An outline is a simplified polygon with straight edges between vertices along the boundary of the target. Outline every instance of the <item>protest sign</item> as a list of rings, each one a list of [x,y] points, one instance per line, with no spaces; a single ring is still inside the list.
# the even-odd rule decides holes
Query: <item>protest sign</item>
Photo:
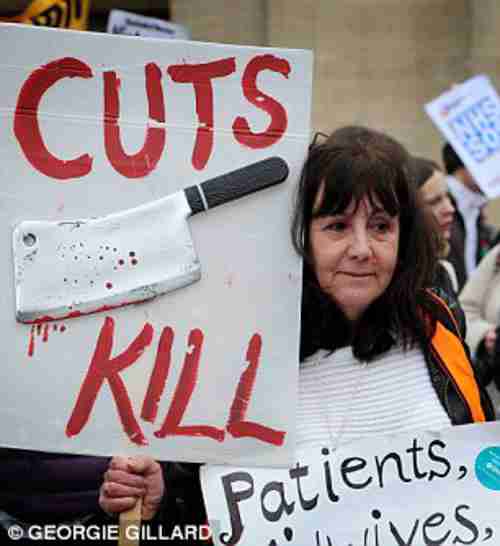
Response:
[[[405,546],[469,544],[498,544],[500,535],[500,423],[492,423],[451,427],[444,430],[374,437],[351,443],[334,450],[321,447],[298,450],[294,463],[289,470],[214,466],[208,465],[201,469],[202,485],[214,542],[218,546],[253,546],[257,544],[268,546],[303,545],[326,546]]]
[[[120,34],[156,38],[179,39],[186,40],[190,38],[187,28],[182,25],[163,20],[155,17],[150,17],[137,14],[123,10],[114,9],[110,11],[107,24],[107,32],[114,34]]]
[[[425,105],[425,110],[439,130],[456,151],[484,193],[491,198],[497,197],[500,193],[500,101],[496,91],[487,77],[483,75],[479,75],[451,89]]]
[[[69,28],[77,30],[84,30],[87,28],[90,9],[90,0],[33,0],[22,13],[11,17],[0,17],[0,22],[20,23],[38,26],[43,26],[59,28]]]
[[[294,441],[293,407],[296,395],[301,274],[301,264],[289,240],[291,199],[309,141],[312,64],[311,52],[128,37],[4,24],[0,28],[0,44],[9,54],[1,63],[0,167],[3,185],[0,218],[3,227],[0,243],[5,258],[0,265],[3,382],[0,387],[1,445],[60,452],[98,454],[149,454],[159,459],[287,465]],[[205,182],[272,157],[286,164],[288,177],[276,185],[211,209],[212,196],[200,191]],[[182,233],[181,252],[193,257],[197,275],[173,292],[143,285],[144,298],[127,300],[151,269],[161,274],[167,254],[163,240],[178,243],[175,233]],[[110,305],[82,306],[82,298],[99,292],[111,295]],[[42,314],[61,295],[67,314]],[[206,212],[189,217],[187,193],[195,197],[194,206]],[[182,219],[174,233],[166,222],[170,216]],[[162,209],[172,194],[179,208]],[[270,394],[280,383],[280,404]],[[119,300],[112,300],[113,291],[124,288]],[[24,229],[28,225],[41,228],[33,234]],[[139,223],[126,226],[132,215]],[[164,214],[151,215],[157,205]],[[99,239],[99,225],[107,226]]]

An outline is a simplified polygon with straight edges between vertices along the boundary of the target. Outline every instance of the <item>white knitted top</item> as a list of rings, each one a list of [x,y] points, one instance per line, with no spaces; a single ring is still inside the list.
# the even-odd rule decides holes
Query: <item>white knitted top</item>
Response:
[[[364,437],[416,430],[439,430],[451,424],[450,420],[439,400],[432,385],[424,358],[420,350],[415,349],[405,352],[399,347],[394,348],[379,358],[367,364],[355,360],[350,346],[338,350],[331,354],[325,351],[319,351],[301,364],[299,379],[299,395],[297,419],[297,449],[308,445],[335,448],[339,445]]]

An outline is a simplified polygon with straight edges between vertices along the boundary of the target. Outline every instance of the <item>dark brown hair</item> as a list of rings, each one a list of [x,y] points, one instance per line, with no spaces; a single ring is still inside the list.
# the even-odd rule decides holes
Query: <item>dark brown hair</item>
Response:
[[[416,184],[418,191],[429,181],[436,171],[441,173],[443,172],[439,166],[435,161],[426,158],[413,156],[410,161],[410,165],[412,170],[413,178]],[[448,256],[450,249],[449,242],[444,238],[434,215],[424,202],[423,205],[426,217],[438,240],[438,257],[443,258]],[[420,192],[418,197],[421,197]]]
[[[458,155],[450,143],[446,142],[442,149],[442,155],[443,163],[445,167],[446,173],[452,175],[460,169],[465,168],[464,164],[462,160]]]
[[[419,189],[432,177],[435,171],[442,172],[441,168],[439,166],[435,161],[426,158],[413,156],[410,163],[413,173],[414,179],[416,184]]]
[[[360,360],[369,361],[387,350],[398,340],[406,347],[424,341],[425,330],[418,304],[419,294],[425,287],[431,286],[436,262],[437,240],[427,223],[417,195],[417,190],[409,164],[410,156],[402,145],[384,133],[358,126],[348,126],[336,130],[321,143],[313,142],[303,167],[297,190],[292,226],[292,241],[297,251],[304,259],[304,273],[302,303],[300,356],[302,360],[320,348],[332,350],[352,343],[354,355]],[[355,329],[336,305],[319,287],[312,265],[313,261],[309,241],[311,221],[316,217],[344,212],[353,199],[357,206],[364,196],[382,206],[391,217],[399,215],[400,233],[397,265],[392,279],[385,292],[370,305],[356,324]],[[315,208],[315,200],[320,186],[323,192],[322,202]]]

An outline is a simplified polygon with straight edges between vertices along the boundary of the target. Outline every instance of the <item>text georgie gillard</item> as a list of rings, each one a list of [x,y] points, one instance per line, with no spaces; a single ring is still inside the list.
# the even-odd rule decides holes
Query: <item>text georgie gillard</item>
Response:
[[[8,535],[11,540],[17,541],[27,537],[33,541],[61,541],[86,540],[93,541],[118,540],[120,535],[120,529],[118,524],[110,524],[101,526],[95,525],[84,526],[80,524],[70,525],[33,525],[26,529],[14,524],[8,530]],[[130,541],[137,540],[175,540],[188,541],[192,539],[199,540],[209,540],[212,535],[209,525],[187,525],[183,526],[177,525],[172,528],[165,529],[160,525],[153,527],[130,524],[124,530],[126,539]]]

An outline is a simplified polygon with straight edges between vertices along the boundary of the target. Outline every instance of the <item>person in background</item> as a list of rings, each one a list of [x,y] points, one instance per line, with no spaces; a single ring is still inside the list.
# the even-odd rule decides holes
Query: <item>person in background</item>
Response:
[[[488,384],[488,390],[494,404],[497,417],[500,417],[500,354],[496,354],[496,346],[500,341],[497,329],[500,324],[500,244],[498,244],[489,251],[476,270],[471,274],[460,295],[460,302],[466,315],[467,327],[467,335],[466,340],[476,361],[485,371],[484,383]]]
[[[487,394],[477,382],[462,337],[463,333],[445,299],[433,293],[437,250],[436,237],[421,205],[410,169],[410,158],[403,146],[387,135],[364,127],[348,126],[335,131],[319,143],[314,139],[300,177],[292,228],[293,243],[304,262],[297,423],[297,447],[336,447],[352,440],[406,431],[437,430],[453,425],[485,421],[493,418],[493,410]],[[100,497],[101,508],[112,515],[135,506],[137,497],[144,495],[143,517],[169,521],[179,513],[164,508],[170,503],[191,507],[191,513],[200,520],[204,519],[197,465],[176,463],[170,472],[161,472],[159,463],[149,458],[130,460],[114,457],[105,475]]]
[[[453,265],[457,274],[459,289],[463,287],[468,277],[476,267],[482,258],[494,244],[495,232],[494,228],[486,223],[484,217],[484,207],[487,202],[487,198],[482,192],[468,169],[450,144],[446,143],[442,150],[442,157],[445,168],[448,175],[446,179],[449,191],[453,199],[456,212],[451,231],[449,260]]]
[[[453,265],[446,259],[450,250],[449,243],[455,210],[448,193],[447,185],[444,174],[435,161],[421,157],[412,157],[412,163],[416,183],[423,203],[435,223],[440,242],[439,263],[437,284],[454,293],[458,294],[458,279]]]

